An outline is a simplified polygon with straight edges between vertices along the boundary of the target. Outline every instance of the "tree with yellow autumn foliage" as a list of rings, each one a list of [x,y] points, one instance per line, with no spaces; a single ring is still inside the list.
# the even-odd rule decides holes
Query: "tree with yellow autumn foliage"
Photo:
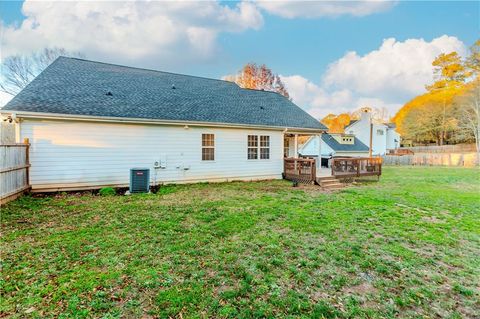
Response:
[[[432,64],[434,72],[434,82],[430,85],[426,85],[427,92],[414,98],[403,106],[398,112],[393,119],[397,127],[397,131],[401,134],[403,139],[409,139],[416,143],[424,144],[434,142],[438,145],[442,145],[446,142],[453,143],[467,141],[466,137],[459,128],[460,103],[453,103],[459,101],[459,97],[465,95],[467,91],[466,88],[473,79],[478,78],[480,67],[480,41],[477,41],[471,49],[471,54],[464,60],[455,52],[441,54],[434,60]]]
[[[459,135],[465,140],[474,139],[477,151],[477,157],[480,165],[480,77],[477,76],[476,78],[465,86],[462,93],[455,97],[453,102],[455,107]]]
[[[328,128],[328,132],[331,133],[344,133],[344,128],[350,123],[351,119],[350,114],[346,113],[344,113],[337,115],[333,114],[329,114],[322,119],[321,122],[323,124]]]
[[[361,114],[366,111],[370,113],[373,121],[379,123],[383,123],[388,121],[388,111],[384,108],[362,107],[350,113],[342,113],[338,115],[333,114],[329,114],[321,119],[321,123],[325,125],[328,129],[328,133],[344,133],[345,129],[350,123],[353,120],[357,120],[361,118]]]
[[[264,64],[259,66],[254,63],[248,63],[235,75],[228,75],[223,78],[228,81],[234,82],[238,85],[243,88],[261,90],[276,92],[286,97],[286,98],[290,98],[289,94],[280,78],[278,74],[273,73],[271,69]]]

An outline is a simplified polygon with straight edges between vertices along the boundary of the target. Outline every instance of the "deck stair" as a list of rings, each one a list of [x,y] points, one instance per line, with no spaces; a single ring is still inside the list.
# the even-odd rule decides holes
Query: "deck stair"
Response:
[[[323,189],[330,190],[338,190],[344,188],[344,184],[334,177],[332,176],[328,177],[317,177],[316,182],[317,180],[318,185],[320,185]]]

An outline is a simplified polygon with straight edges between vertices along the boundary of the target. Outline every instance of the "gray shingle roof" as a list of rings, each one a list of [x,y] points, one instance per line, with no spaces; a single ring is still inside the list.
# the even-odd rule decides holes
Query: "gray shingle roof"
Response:
[[[332,135],[328,134],[322,134],[322,140],[330,147],[335,151],[354,152],[358,152],[369,151],[369,147],[362,143],[358,138],[354,137],[354,144],[342,144],[337,141]]]
[[[255,125],[314,129],[326,129],[323,125],[289,100],[277,93],[257,90],[242,89],[232,82],[137,68],[115,65],[73,58],[60,57],[56,60],[5,106],[3,110],[111,117],[149,119]]]
[[[345,127],[348,127],[354,124],[360,120],[350,120],[349,124]]]

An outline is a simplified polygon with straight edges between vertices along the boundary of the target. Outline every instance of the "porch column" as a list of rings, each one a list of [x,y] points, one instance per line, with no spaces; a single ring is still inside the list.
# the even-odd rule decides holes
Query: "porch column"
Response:
[[[317,134],[318,149],[318,153],[317,168],[320,169],[321,169],[321,163],[322,157],[321,146],[322,136],[321,132],[318,136]]]
[[[298,134],[295,134],[294,137],[294,158],[298,158]]]

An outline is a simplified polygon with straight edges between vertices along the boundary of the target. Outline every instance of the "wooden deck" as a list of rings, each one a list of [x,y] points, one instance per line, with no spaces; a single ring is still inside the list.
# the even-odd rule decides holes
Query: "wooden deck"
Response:
[[[315,159],[299,158],[284,158],[284,177],[285,179],[301,183],[311,184],[316,182],[316,163]]]
[[[311,158],[284,158],[284,175],[285,179],[301,183],[314,184],[321,184],[320,181],[334,178],[335,179],[340,179],[353,180],[356,178],[364,176],[380,176],[382,167],[382,159],[378,157],[372,158],[333,158],[331,164],[331,168],[316,168],[316,160]]]
[[[366,176],[380,176],[382,168],[382,158],[378,157],[373,157],[371,158],[334,158],[331,165],[332,175],[338,178],[348,178]]]

